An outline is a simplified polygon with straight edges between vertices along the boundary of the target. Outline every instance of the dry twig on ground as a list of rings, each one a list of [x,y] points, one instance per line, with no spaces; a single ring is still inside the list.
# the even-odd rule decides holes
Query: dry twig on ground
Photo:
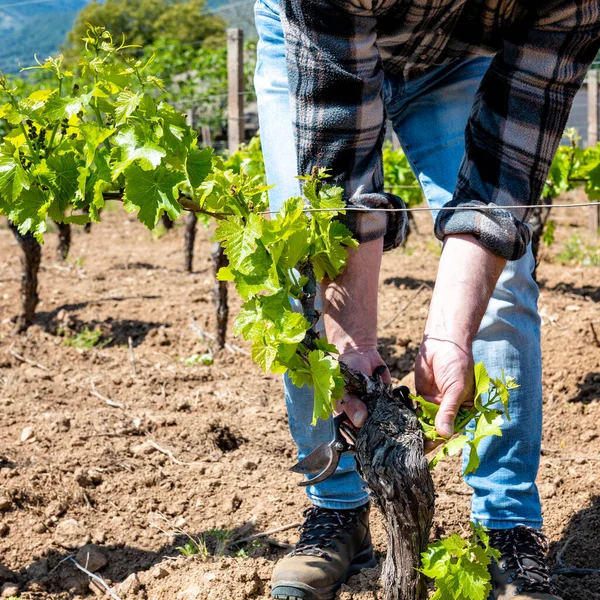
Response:
[[[94,396],[105,402],[109,406],[115,408],[124,409],[126,408],[125,404],[110,399],[100,394],[96,389],[93,380],[91,380],[91,384],[92,390],[90,393]]]
[[[49,369],[45,366],[33,360],[24,357],[15,351],[11,349],[10,350],[10,354],[20,361],[36,367],[40,369],[45,371],[49,371]]]

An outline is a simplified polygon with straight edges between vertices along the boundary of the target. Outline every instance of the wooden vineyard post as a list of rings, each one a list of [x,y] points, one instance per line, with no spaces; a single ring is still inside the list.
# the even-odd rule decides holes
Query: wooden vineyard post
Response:
[[[197,108],[193,105],[189,107],[188,108],[186,112],[186,121],[187,125],[193,129],[195,129],[195,108]]]
[[[235,28],[227,29],[227,56],[228,78],[228,147],[230,152],[236,151],[241,143],[243,143],[245,130],[244,121],[244,95],[243,52],[243,30]]]
[[[599,131],[599,70],[590,69],[587,76],[588,98],[588,140],[587,138],[588,147],[594,147],[598,143]],[[589,209],[588,226],[592,235],[598,235],[600,227],[600,206],[591,206]]]
[[[212,145],[212,139],[210,127],[207,125],[203,125],[201,128],[201,135],[202,143],[203,147],[211,147]]]

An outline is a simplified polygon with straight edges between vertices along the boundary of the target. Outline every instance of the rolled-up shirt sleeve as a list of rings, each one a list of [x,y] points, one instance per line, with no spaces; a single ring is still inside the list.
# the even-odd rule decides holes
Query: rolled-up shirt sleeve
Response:
[[[488,207],[484,210],[441,210],[436,219],[435,234],[441,240],[451,234],[471,234],[478,238],[493,253],[508,260],[518,260],[525,252],[531,236],[529,227],[526,223],[530,206],[539,200],[555,153],[563,134],[574,97],[600,47],[600,3],[596,0],[555,0],[546,2],[535,2],[536,10],[529,22],[511,33],[492,62],[476,96],[466,131],[466,152],[461,166],[451,207]],[[490,210],[490,204],[499,207]],[[509,209],[502,206],[518,206]]]
[[[396,208],[403,206],[399,199],[383,192],[382,145],[385,132],[385,110],[382,96],[383,72],[376,43],[376,20],[370,11],[339,0],[281,0],[280,4],[286,47],[291,106],[295,131],[299,174],[308,174],[316,167],[330,169],[332,181],[343,188],[348,206]],[[387,249],[393,247],[401,241],[405,213],[348,211],[343,220],[359,241],[369,241],[383,237]]]

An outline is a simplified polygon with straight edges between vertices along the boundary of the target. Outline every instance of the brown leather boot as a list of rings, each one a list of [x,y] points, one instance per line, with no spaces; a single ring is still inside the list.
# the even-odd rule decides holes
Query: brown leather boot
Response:
[[[294,550],[276,565],[272,578],[271,597],[281,600],[334,600],[337,589],[352,575],[364,568],[370,568],[376,565],[369,528],[369,504],[352,510],[330,510],[312,506],[303,513],[306,519],[300,528],[301,536]]]
[[[554,591],[545,557],[547,547],[546,538],[538,531],[532,528],[524,526],[518,526],[512,529],[490,530],[490,545],[501,552],[501,559],[497,562],[493,561],[490,567],[490,571],[492,579],[492,590],[489,600],[512,600],[516,597],[523,600],[561,600]]]

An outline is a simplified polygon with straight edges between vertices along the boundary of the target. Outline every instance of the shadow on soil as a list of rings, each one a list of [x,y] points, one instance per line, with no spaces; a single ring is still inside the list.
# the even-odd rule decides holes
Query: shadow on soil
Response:
[[[600,496],[596,496],[591,499],[591,504],[573,515],[564,531],[562,539],[550,545],[549,553],[554,564],[554,580],[560,596],[566,600],[600,600]],[[561,570],[570,569],[588,569],[597,571],[597,573],[587,574],[575,571],[568,574],[561,574]]]
[[[269,560],[278,560],[283,551],[273,547],[267,542],[244,542],[236,545],[235,540],[248,538],[256,533],[254,522],[250,521],[230,531],[218,530],[210,530],[189,536],[182,533],[172,537],[169,544],[154,552],[124,545],[86,545],[85,549],[98,550],[107,560],[107,565],[96,572],[113,587],[123,581],[132,574],[146,571],[167,558],[182,556],[181,548],[188,546],[192,538],[194,544],[206,543],[204,557],[237,556],[245,558],[263,557]],[[13,573],[0,562],[0,587],[5,583],[17,583],[21,591],[26,590],[36,593],[49,593],[58,594],[66,592],[70,594],[85,595],[90,591],[89,586],[90,578],[66,558],[77,555],[78,549],[74,549],[70,552],[52,549],[25,568]],[[85,567],[84,559],[80,558],[78,562]],[[223,546],[227,544],[227,552],[223,551]]]
[[[378,349],[381,357],[388,366],[391,371],[397,371],[396,377],[400,379],[404,377],[414,370],[414,365],[418,350],[418,345],[408,344],[403,346],[399,344],[396,337],[380,337],[378,340]]]
[[[386,285],[393,285],[398,288],[402,288],[412,290],[418,289],[421,285],[425,284],[433,288],[434,284],[434,281],[410,277],[388,277],[382,282]]]
[[[546,287],[545,282],[540,282],[540,288],[546,289],[548,291],[574,295],[588,298],[594,302],[600,302],[600,287],[596,285],[582,286],[578,286],[572,283],[561,282],[552,287]]]
[[[167,323],[144,321],[133,319],[120,320],[109,317],[103,320],[93,319],[89,321],[83,321],[72,313],[85,308],[92,304],[107,302],[120,302],[134,298],[127,297],[112,297],[106,299],[63,305],[58,307],[52,311],[45,312],[41,311],[36,314],[36,323],[40,324],[47,332],[56,335],[59,330],[67,325],[68,333],[79,333],[87,329],[91,331],[98,329],[102,332],[102,338],[105,342],[102,347],[120,346],[128,344],[128,338],[132,337],[134,347],[140,345],[150,331],[162,327],[169,327]],[[160,296],[140,296],[139,299],[144,300],[156,299]]]
[[[600,399],[600,372],[589,372],[585,377],[583,381],[577,384],[578,388],[578,392],[576,396],[568,401],[575,403],[589,404],[594,400]],[[598,533],[600,536],[600,531]]]

